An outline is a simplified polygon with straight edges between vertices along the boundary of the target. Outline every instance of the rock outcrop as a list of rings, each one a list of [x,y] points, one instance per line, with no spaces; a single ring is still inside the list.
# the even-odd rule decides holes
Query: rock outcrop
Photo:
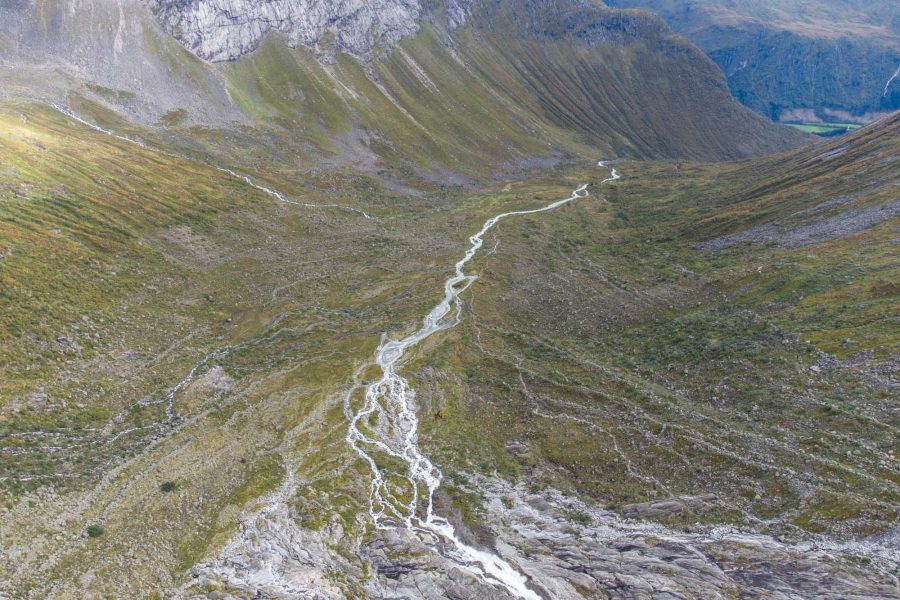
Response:
[[[447,10],[447,19],[448,25],[451,29],[455,29],[465,24],[471,15],[472,5],[474,0],[449,0]]]
[[[530,588],[543,597],[564,600],[599,598],[610,600],[724,600],[735,596],[784,600],[795,598],[880,600],[897,597],[892,572],[897,567],[894,538],[838,543],[819,537],[798,546],[730,527],[696,528],[678,532],[647,521],[626,519],[553,490],[532,494],[525,485],[513,486],[501,480],[473,477],[484,500],[484,524],[493,535],[493,550],[527,577]],[[337,525],[316,532],[300,529],[287,506],[276,501],[258,514],[247,515],[238,534],[219,558],[194,569],[192,586],[180,597],[192,600],[206,600],[206,591],[226,588],[237,593],[229,598],[332,600],[349,595],[339,581],[356,580],[370,598],[493,600],[512,598],[507,590],[474,576],[470,570],[452,560],[452,549],[431,535],[422,538],[405,528],[383,530],[363,545],[344,546],[344,553],[333,551],[349,538]],[[714,500],[707,496],[682,498],[668,506],[695,506]],[[343,574],[329,579],[327,572]]]
[[[256,49],[263,39],[272,32],[281,32],[291,46],[306,45],[326,60],[341,51],[363,58],[391,48],[403,38],[418,32],[423,8],[418,0],[268,0],[260,3],[243,0],[155,0],[151,5],[152,10],[166,30],[197,56],[210,61],[233,60]],[[450,15],[456,24],[465,18],[466,12],[459,2],[452,2]]]

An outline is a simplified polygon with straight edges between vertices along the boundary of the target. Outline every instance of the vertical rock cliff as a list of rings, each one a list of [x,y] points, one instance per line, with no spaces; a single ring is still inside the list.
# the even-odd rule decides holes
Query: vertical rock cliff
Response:
[[[337,2],[326,0],[269,0],[261,2],[251,2],[244,0],[155,0],[151,5],[152,10],[167,31],[198,56],[211,61],[233,60],[256,49],[264,37],[273,31],[283,34],[291,46],[303,45],[312,48],[317,54],[329,57],[340,51],[359,56],[367,56],[377,50],[391,48],[402,39],[418,31],[422,8],[419,0],[349,0]],[[453,17],[458,18],[462,13],[455,11]]]

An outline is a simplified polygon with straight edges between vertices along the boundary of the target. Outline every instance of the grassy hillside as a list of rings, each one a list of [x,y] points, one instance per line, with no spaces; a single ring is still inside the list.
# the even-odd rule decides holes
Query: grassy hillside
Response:
[[[236,530],[239,516],[292,474],[296,483],[295,511],[304,528],[347,531],[339,551],[355,561],[352,541],[371,533],[357,517],[367,504],[368,474],[343,441],[347,425],[343,394],[383,333],[408,331],[435,301],[438,288],[470,235],[485,218],[503,209],[540,206],[601,175],[593,166],[519,173],[476,189],[426,183],[421,174],[400,171],[374,178],[334,165],[316,175],[260,177],[304,206],[283,203],[208,165],[97,133],[41,105],[5,104],[1,113],[4,181],[0,271],[5,299],[0,428],[4,592],[18,597],[165,594],[188,580],[190,567],[217,552]],[[558,213],[506,222],[488,240],[493,251],[476,262],[481,278],[468,296],[465,326],[435,341],[404,370],[418,388],[428,449],[453,480],[441,499],[478,521],[460,474],[473,471],[532,477],[535,483],[578,492],[630,515],[635,502],[710,493],[717,498],[683,512],[655,517],[672,523],[731,522],[788,533],[868,534],[897,518],[894,423],[890,410],[892,357],[896,355],[896,266],[889,249],[896,216],[881,219],[878,206],[892,206],[897,120],[842,140],[786,156],[718,166],[624,162],[625,179]],[[860,230],[831,227],[852,221],[865,225]],[[374,220],[340,207],[364,208]]]
[[[559,213],[505,223],[490,241],[494,251],[478,263],[481,278],[474,288],[464,328],[413,367],[423,398],[423,413],[441,415],[426,421],[433,454],[460,472],[494,472],[588,495],[630,517],[650,510],[648,503],[671,501],[655,517],[674,526],[724,522],[773,532],[791,538],[816,533],[840,539],[883,532],[900,512],[895,403],[900,335],[895,237],[900,214],[896,191],[900,116],[826,145],[752,162],[706,166],[683,163],[624,163],[624,179]]]
[[[465,48],[483,58],[477,64],[497,80],[502,72],[515,73],[522,81],[522,88],[535,98],[546,120],[579,134],[581,139],[597,149],[606,140],[614,156],[647,158],[658,156],[699,159],[736,158],[773,150],[800,141],[778,129],[771,129],[729,102],[726,85],[714,66],[692,47],[670,33],[659,19],[649,14],[630,11],[598,10],[592,2],[573,7],[572,3],[557,1],[522,8],[515,3],[501,3],[472,17],[480,35]],[[484,56],[484,39],[491,39],[496,55]],[[488,36],[491,31],[503,31],[503,36]]]
[[[255,124],[237,134],[212,127],[172,128],[178,144],[199,154],[229,152],[227,160],[267,170],[273,163],[300,176],[336,164],[376,173],[400,172],[426,180],[464,183],[531,167],[604,156],[645,158],[674,157],[697,159],[736,158],[793,146],[805,139],[795,131],[769,124],[733,102],[716,67],[694,49],[666,31],[659,20],[647,14],[583,7],[576,10],[563,1],[553,11],[526,18],[525,3],[486,4],[474,12],[469,26],[449,34],[438,23],[430,24],[375,66],[374,80],[367,66],[345,55],[331,65],[321,66],[306,49],[288,49],[279,38],[270,38],[256,53],[221,67],[230,96]]]
[[[733,163],[704,164],[671,159],[737,158],[796,145],[805,137],[762,120],[734,102],[715,66],[648,13],[605,10],[593,2],[479,2],[471,26],[449,33],[437,18],[379,62],[368,66],[344,55],[327,65],[273,35],[256,53],[229,64],[203,64],[170,43],[142,19],[130,24],[121,61],[152,52],[155,74],[199,83],[182,105],[179,85],[162,90],[99,78],[102,51],[35,71],[0,70],[13,96],[65,94],[70,110],[116,134],[95,130],[40,101],[0,101],[0,510],[0,594],[16,598],[167,597],[192,581],[192,568],[217,554],[238,530],[240,518],[279,488],[293,523],[328,540],[327,552],[346,569],[321,576],[349,597],[362,596],[360,581],[383,575],[361,556],[361,544],[380,541],[366,518],[371,474],[345,441],[353,394],[383,334],[398,336],[418,325],[473,232],[497,212],[545,205],[605,176],[596,159],[621,157],[626,177],[557,212],[502,222],[472,265],[481,277],[467,294],[463,326],[430,339],[403,369],[417,390],[425,447],[449,476],[439,507],[480,530],[478,498],[464,483],[473,472],[523,478],[612,507],[625,516],[640,515],[644,501],[671,500],[683,508],[654,515],[668,524],[729,523],[800,537],[821,533],[840,538],[878,533],[898,517],[895,420],[897,332],[895,256],[898,119],[791,153]],[[61,4],[42,0],[41,44],[52,44]],[[112,23],[108,6],[80,12],[78,24]],[[21,38],[0,48],[35,49]],[[102,50],[110,27],[96,26]]]
[[[457,193],[437,186],[399,197],[368,177],[337,170],[299,182],[267,181],[269,185],[307,189],[288,198],[311,205],[285,204],[214,168],[98,133],[42,105],[6,104],[0,109],[3,185],[0,191],[0,276],[3,304],[0,409],[0,538],[3,542],[0,589],[5,594],[44,596],[52,589],[80,597],[92,590],[124,597],[171,589],[174,578],[233,534],[241,510],[278,485],[289,469],[302,478],[316,478],[346,459],[344,414],[339,399],[357,364],[370,355],[383,328],[392,329],[419,314],[453,249],[429,231],[454,231],[459,218],[445,210]],[[329,480],[355,498],[359,479]],[[315,208],[319,204],[366,207],[373,219],[342,208]],[[316,461],[303,462],[314,447]]]

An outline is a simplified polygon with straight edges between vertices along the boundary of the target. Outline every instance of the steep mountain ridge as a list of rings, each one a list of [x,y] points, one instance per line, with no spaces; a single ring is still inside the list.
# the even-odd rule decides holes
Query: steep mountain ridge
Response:
[[[732,102],[720,74],[700,53],[671,34],[660,20],[645,13],[611,10],[583,0],[452,3],[387,3],[377,19],[369,7],[350,12],[353,3],[288,3],[281,33],[265,15],[256,21],[255,12],[220,31],[215,25],[222,16],[202,2],[160,5],[160,17],[187,46],[219,57],[256,49],[230,61],[213,63],[198,59],[166,32],[143,4],[132,0],[101,4],[73,13],[62,0],[38,0],[24,8],[6,8],[0,28],[3,60],[13,68],[0,70],[7,95],[48,98],[88,111],[84,116],[124,127],[130,119],[183,138],[185,148],[229,130],[231,123],[247,124],[242,142],[265,163],[278,160],[279,152],[270,152],[273,139],[310,157],[337,157],[337,147],[355,146],[358,163],[420,169],[426,164],[458,172],[463,180],[520,165],[597,152],[634,157],[735,158],[796,145],[804,136],[769,125]],[[232,149],[211,144],[196,150],[220,155]],[[311,9],[306,20],[291,17],[299,9]],[[96,32],[91,38],[77,34],[84,30]]]

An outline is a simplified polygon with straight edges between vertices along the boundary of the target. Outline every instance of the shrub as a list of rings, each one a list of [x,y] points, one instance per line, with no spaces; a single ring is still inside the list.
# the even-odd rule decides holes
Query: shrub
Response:
[[[169,481],[160,484],[160,490],[164,493],[168,493],[172,492],[176,490],[178,486],[175,482]]]
[[[92,538],[98,538],[104,534],[104,530],[101,526],[97,525],[92,525],[88,527],[86,531],[88,536]]]

